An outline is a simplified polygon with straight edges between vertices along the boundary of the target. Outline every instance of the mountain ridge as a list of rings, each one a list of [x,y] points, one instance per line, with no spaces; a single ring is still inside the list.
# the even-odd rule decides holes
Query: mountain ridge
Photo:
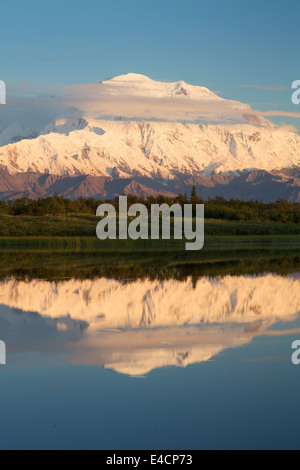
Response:
[[[196,186],[197,194],[205,200],[209,197],[222,196],[226,199],[258,200],[265,202],[271,202],[281,199],[285,199],[291,202],[300,202],[300,170],[288,176],[277,171],[270,172],[253,170],[239,176],[218,174],[210,177],[198,176],[189,176],[167,181],[159,179],[141,177],[121,178],[88,175],[66,176],[61,176],[31,172],[14,174],[0,173],[0,199],[9,200],[27,197],[33,199],[41,197],[50,197],[57,194],[72,199],[93,197],[97,199],[112,199],[123,194],[130,194],[143,197],[163,195],[169,197],[173,197],[178,194],[190,194],[193,186]]]

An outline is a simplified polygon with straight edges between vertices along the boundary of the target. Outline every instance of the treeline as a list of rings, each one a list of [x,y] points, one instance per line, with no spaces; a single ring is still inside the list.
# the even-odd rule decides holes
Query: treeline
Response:
[[[194,186],[190,198],[186,195],[179,195],[173,198],[162,196],[155,197],[151,196],[146,199],[140,198],[136,196],[128,195],[128,206],[138,202],[146,205],[150,213],[151,204],[162,204],[166,203],[170,206],[176,203],[180,204],[182,207],[186,204],[193,204],[194,208],[198,204],[205,204],[205,218],[210,219],[217,219],[235,221],[251,221],[274,222],[299,224],[300,218],[300,204],[281,200],[268,204],[257,201],[245,201],[236,199],[226,200],[222,197],[217,197],[204,201],[197,196],[196,189]],[[95,215],[97,207],[104,202],[108,202],[113,204],[117,210],[119,199],[102,201],[92,198],[81,198],[72,200],[56,195],[56,196],[34,200],[26,198],[9,201],[0,201],[0,214],[15,216],[23,216],[68,215],[74,214],[77,215]]]

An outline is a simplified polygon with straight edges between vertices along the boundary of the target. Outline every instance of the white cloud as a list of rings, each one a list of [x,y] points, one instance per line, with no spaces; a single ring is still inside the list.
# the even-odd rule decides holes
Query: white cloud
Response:
[[[35,83],[23,82],[10,87],[6,106],[0,109],[0,129],[8,125],[18,126],[16,132],[22,132],[22,127],[33,128],[40,132],[48,123],[56,118],[65,116],[70,108],[75,108],[85,117],[100,119],[136,119],[147,120],[197,122],[201,124],[237,124],[250,122],[255,125],[267,125],[271,123],[263,117],[276,115],[253,110],[250,106],[234,101],[223,99],[203,87],[194,87],[183,82],[173,83],[156,82],[140,75],[132,75],[117,78],[112,81],[64,86],[60,84],[45,84],[39,85]]]
[[[264,116],[273,117],[278,116],[282,116],[296,118],[300,118],[300,112],[294,112],[275,110],[270,110],[272,111],[267,111],[263,112]]]

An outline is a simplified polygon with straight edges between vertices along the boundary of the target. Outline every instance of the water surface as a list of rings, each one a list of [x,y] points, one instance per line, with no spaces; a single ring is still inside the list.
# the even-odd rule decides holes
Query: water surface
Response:
[[[0,432],[1,448],[181,449],[242,448],[298,448],[300,369],[291,362],[291,343],[300,337],[300,278],[295,270],[283,268],[282,263],[272,272],[187,276],[186,271],[178,277],[178,272],[164,278],[144,276],[130,279],[98,276],[62,279],[7,275],[0,282],[0,338],[7,344],[7,366],[0,366],[1,427]]]

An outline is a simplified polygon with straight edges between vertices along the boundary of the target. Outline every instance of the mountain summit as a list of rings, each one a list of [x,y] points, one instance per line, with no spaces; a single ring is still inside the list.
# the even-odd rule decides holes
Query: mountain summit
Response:
[[[181,97],[181,98],[200,99],[207,98],[221,100],[222,99],[205,87],[189,85],[183,81],[174,82],[174,83],[161,82],[153,80],[144,75],[132,73],[123,75],[101,82],[104,86],[112,87],[116,93],[121,94],[125,93],[132,96],[140,96],[156,98]]]

